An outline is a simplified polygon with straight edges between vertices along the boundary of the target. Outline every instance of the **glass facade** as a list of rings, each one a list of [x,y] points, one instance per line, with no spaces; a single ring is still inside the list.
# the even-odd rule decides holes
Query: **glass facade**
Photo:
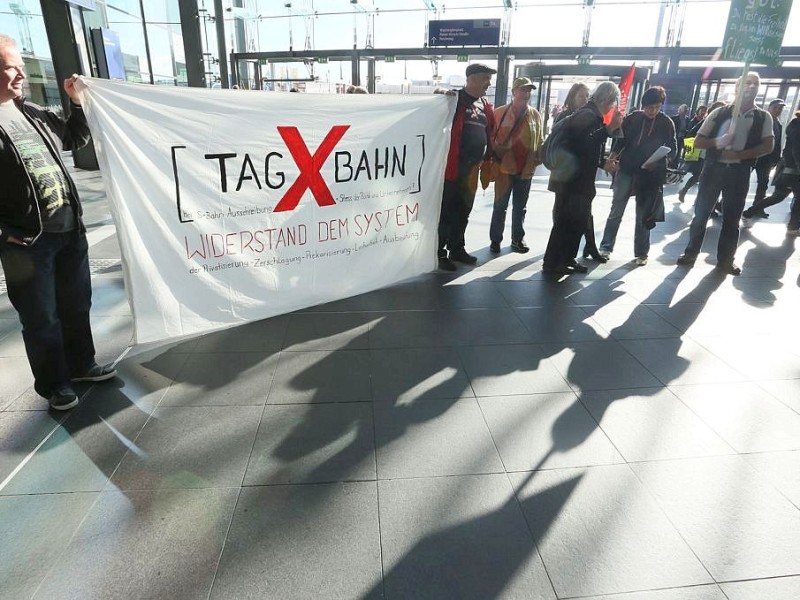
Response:
[[[197,0],[202,56],[207,85],[219,85],[222,70],[228,71],[229,52],[329,50],[376,48],[425,48],[427,31],[430,20],[495,18],[503,20],[503,44],[511,46],[578,47],[584,42],[598,47],[682,45],[706,47],[722,41],[730,0],[516,0],[509,9],[499,0],[453,0],[441,1],[365,0],[221,0],[222,11],[217,15],[214,0]],[[98,75],[98,49],[92,45],[92,29],[109,29],[119,37],[125,80],[165,85],[188,85],[187,62],[177,0],[83,0],[67,4],[83,73]],[[27,93],[39,103],[55,106],[61,104],[39,0],[0,0],[0,30],[17,38],[28,68],[29,77]],[[288,88],[296,83],[310,91],[338,90],[354,78],[350,60],[339,60],[249,65],[243,67],[241,87]],[[381,85],[410,89],[420,82],[461,83],[464,65],[452,60],[440,60],[434,55],[421,60],[374,61],[376,80]],[[783,44],[800,47],[800,3],[794,3]],[[368,63],[361,61],[359,84],[365,81]],[[664,66],[654,63],[636,65],[653,68],[655,73]],[[575,57],[565,56],[556,63],[575,63]],[[522,62],[511,63],[511,71]],[[220,39],[219,24],[224,26]]]
[[[186,64],[177,0],[148,0],[141,2],[137,0],[96,0],[94,10],[73,7],[73,22],[76,38],[82,35],[86,48],[93,48],[86,60],[91,63],[91,74],[97,75],[96,54],[100,49],[93,47],[89,33],[92,29],[103,28],[113,31],[119,38],[126,81],[151,83],[163,85],[187,85]]]
[[[22,92],[34,102],[60,112],[62,108],[58,82],[55,73],[48,39],[39,2],[35,0],[0,0],[0,31],[12,37],[16,40],[26,68],[27,79]]]

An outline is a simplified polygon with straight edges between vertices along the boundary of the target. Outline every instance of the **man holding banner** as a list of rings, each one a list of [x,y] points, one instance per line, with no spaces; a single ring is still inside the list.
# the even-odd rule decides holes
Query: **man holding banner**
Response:
[[[64,81],[64,89],[71,99],[71,116],[65,121],[55,114],[29,102],[23,96],[24,62],[13,38],[0,33],[0,173],[4,183],[0,192],[0,257],[6,277],[9,299],[20,317],[27,356],[35,379],[34,388],[56,410],[67,410],[79,402],[70,382],[107,380],[115,376],[114,368],[97,366],[89,317],[91,302],[91,285],[87,251],[86,229],[81,218],[82,210],[75,185],[60,158],[60,149],[75,149],[88,143],[90,134],[75,85],[76,75]]]
[[[484,64],[474,63],[466,68],[466,86],[458,92],[458,101],[451,132],[451,142],[447,160],[440,218],[438,229],[438,263],[440,269],[450,271],[456,270],[455,262],[471,265],[477,263],[477,258],[467,253],[465,249],[465,233],[477,189],[480,166],[487,154],[487,150],[495,125],[493,107],[484,96],[496,71]]]
[[[705,165],[695,204],[695,213],[690,226],[690,240],[685,250],[676,263],[686,266],[693,266],[702,245],[707,223],[717,198],[722,194],[723,217],[717,252],[717,268],[725,273],[735,275],[741,274],[741,268],[734,263],[734,257],[738,242],[740,221],[749,187],[751,170],[757,158],[772,152],[774,139],[772,117],[768,112],[756,107],[754,103],[760,84],[760,78],[757,72],[748,72],[740,78],[737,84],[736,101],[734,105],[716,109],[706,118],[695,139],[695,147],[706,151]]]

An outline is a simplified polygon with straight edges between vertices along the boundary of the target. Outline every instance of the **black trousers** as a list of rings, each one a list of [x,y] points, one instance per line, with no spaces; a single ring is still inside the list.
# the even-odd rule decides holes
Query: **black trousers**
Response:
[[[571,263],[577,255],[581,239],[586,231],[589,218],[591,214],[591,206],[595,193],[578,193],[566,191],[556,193],[553,211],[553,224],[543,260],[543,268],[547,270],[559,269]]]
[[[769,184],[769,179],[770,173],[776,163],[769,161],[757,161],[754,168],[757,178],[757,185],[754,197],[754,205],[765,198],[767,189]]]

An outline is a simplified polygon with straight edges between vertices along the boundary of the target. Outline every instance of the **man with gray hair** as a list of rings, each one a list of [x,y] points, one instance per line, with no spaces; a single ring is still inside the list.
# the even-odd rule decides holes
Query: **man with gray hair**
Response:
[[[612,171],[612,162],[603,161],[603,149],[609,135],[621,127],[622,117],[617,109],[608,126],[604,125],[603,116],[614,108],[619,101],[620,91],[616,84],[608,81],[600,83],[590,97],[588,103],[564,122],[563,150],[571,156],[574,167],[566,176],[557,178],[551,173],[548,189],[556,193],[553,211],[553,225],[543,261],[543,272],[555,275],[587,272],[587,267],[576,262],[575,258],[591,212],[591,204],[596,194],[595,179],[598,166]]]
[[[66,121],[56,114],[30,102],[23,96],[24,62],[13,38],[0,33],[0,176],[4,184],[0,187],[0,258],[5,274],[9,299],[19,315],[26,352],[33,375],[35,392],[48,399],[51,409],[66,410],[79,403],[71,383],[104,381],[116,376],[114,368],[97,366],[90,323],[91,289],[86,232],[76,187],[61,158],[60,151],[78,148],[88,143],[91,137],[75,84],[76,74],[63,82],[64,89],[70,99],[71,113]]]
[[[742,269],[733,262],[738,243],[739,225],[749,188],[751,170],[757,158],[772,152],[774,138],[772,116],[766,111],[755,106],[754,102],[760,86],[760,78],[757,72],[749,72],[737,81],[737,100],[733,106],[723,106],[710,113],[698,131],[694,147],[706,150],[705,163],[694,208],[694,215],[690,227],[690,239],[684,252],[677,260],[678,265],[693,266],[702,245],[707,224],[715,203],[721,192],[723,209],[722,224],[717,249],[717,268],[726,274],[739,275]]]

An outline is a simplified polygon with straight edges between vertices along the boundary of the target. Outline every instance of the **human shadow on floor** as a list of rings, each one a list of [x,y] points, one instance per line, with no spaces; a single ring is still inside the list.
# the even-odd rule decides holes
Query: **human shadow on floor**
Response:
[[[777,299],[774,292],[782,288],[784,284],[782,280],[786,273],[787,261],[795,252],[797,237],[786,235],[779,246],[771,246],[763,242],[749,229],[744,229],[740,236],[740,246],[743,240],[752,243],[753,247],[749,248],[742,263],[743,272],[749,273],[750,269],[757,270],[760,276],[759,286],[748,285],[748,277],[737,278],[734,282],[734,287],[740,290],[745,301],[754,305],[773,304]]]

